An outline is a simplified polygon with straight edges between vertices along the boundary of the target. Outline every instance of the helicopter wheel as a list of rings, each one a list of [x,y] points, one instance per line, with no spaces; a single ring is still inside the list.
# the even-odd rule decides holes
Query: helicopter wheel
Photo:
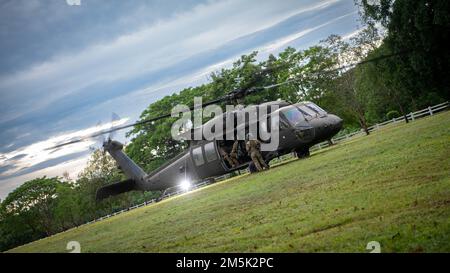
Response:
[[[310,153],[309,148],[301,148],[303,149],[299,149],[295,151],[298,158],[300,159],[305,158],[310,156]]]

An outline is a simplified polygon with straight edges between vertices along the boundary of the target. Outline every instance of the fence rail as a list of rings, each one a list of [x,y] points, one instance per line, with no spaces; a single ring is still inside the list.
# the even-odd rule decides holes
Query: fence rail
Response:
[[[432,106],[426,108],[418,111],[407,114],[406,117],[409,121],[414,121],[419,118],[425,117],[426,116],[430,116],[445,110],[450,107],[449,101]],[[405,116],[399,116],[368,127],[369,132],[377,130],[389,124],[403,122],[405,121]],[[363,129],[360,130],[350,133],[349,134],[333,138],[331,140],[333,144],[341,142],[358,135],[366,135]],[[315,145],[311,147],[311,151],[318,150],[330,146],[330,143],[328,141],[324,141]]]
[[[153,199],[142,203],[113,213],[88,222],[81,225],[85,225],[100,221],[122,213],[128,211],[151,204],[170,197],[184,193],[187,190],[178,190],[164,195],[158,199]],[[409,121],[413,121],[424,116],[433,115],[446,109],[450,107],[450,103],[448,101],[437,105],[431,106],[424,109],[414,112],[409,113],[407,117]],[[389,124],[393,123],[397,123],[405,120],[405,116],[400,116],[374,125],[369,127],[369,131],[377,130]],[[366,133],[362,129],[361,130],[347,134],[347,135],[337,137],[332,139],[333,144],[341,142],[349,139],[358,135],[363,135]],[[331,143],[325,141],[315,145],[311,147],[310,151],[319,150],[328,147]],[[212,183],[212,181],[206,181],[199,183],[192,186],[190,190],[197,189],[203,187]],[[214,183],[231,177],[231,174],[227,174],[222,176],[214,178]],[[292,158],[292,155],[285,155],[280,158],[279,162]]]

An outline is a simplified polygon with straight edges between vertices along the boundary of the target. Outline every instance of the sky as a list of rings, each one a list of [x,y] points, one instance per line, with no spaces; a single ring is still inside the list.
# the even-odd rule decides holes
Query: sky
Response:
[[[67,0],[0,0],[0,198],[4,199],[7,194],[28,180],[44,176],[61,176],[66,171],[73,179],[85,165],[93,147],[99,147],[102,139],[93,139],[52,151],[46,149],[71,138],[84,136],[96,131],[135,121],[146,107],[154,101],[190,86],[196,86],[209,81],[210,73],[229,66],[242,55],[257,50],[259,60],[264,60],[270,54],[276,54],[289,46],[299,49],[305,49],[333,34],[349,37],[357,33],[360,25],[358,11],[353,0],[259,0],[136,0],[132,1],[110,0],[80,0],[80,5],[69,5]],[[126,142],[125,131],[116,133],[115,139]],[[112,113],[117,114],[120,118],[111,120]]]

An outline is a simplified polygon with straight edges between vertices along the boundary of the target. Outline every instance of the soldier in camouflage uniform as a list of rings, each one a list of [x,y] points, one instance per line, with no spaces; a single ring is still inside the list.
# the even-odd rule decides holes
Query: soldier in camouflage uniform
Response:
[[[268,169],[269,167],[264,160],[261,154],[260,149],[260,142],[256,139],[251,139],[252,137],[250,133],[247,137],[246,149],[251,158],[259,172],[263,170],[263,168]]]
[[[238,160],[238,152],[239,140],[235,140],[235,142],[233,144],[232,149],[230,153],[230,159],[233,161],[234,165],[234,166],[238,166],[240,164]]]
[[[226,151],[225,151],[223,147],[220,147],[219,150],[220,155],[227,161],[232,168],[236,167],[240,164],[239,163],[238,161],[236,165],[236,161],[234,161],[232,157],[230,157]]]

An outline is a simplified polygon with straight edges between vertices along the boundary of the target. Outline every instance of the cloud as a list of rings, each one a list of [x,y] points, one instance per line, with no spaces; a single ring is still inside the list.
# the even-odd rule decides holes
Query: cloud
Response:
[[[167,0],[123,1],[119,0],[101,1],[85,0],[82,6],[72,7],[66,4],[64,0],[47,1],[37,0],[0,1],[0,59],[3,63],[0,67],[0,74],[13,71],[20,71],[31,64],[45,61],[55,55],[59,55],[63,52],[77,52],[92,45],[94,39],[97,44],[110,42],[120,36],[134,32],[139,29],[169,18],[181,12],[191,9],[193,5],[199,5],[209,0]]]
[[[23,167],[18,170],[16,165],[12,166],[16,169],[8,174],[8,172],[4,172],[0,177],[0,181],[3,180],[32,173],[41,170],[67,162],[73,159],[77,159],[79,158],[89,156],[90,152],[85,150],[78,152],[72,153],[57,157],[49,158],[45,160],[27,167]],[[11,165],[6,165],[9,166]]]
[[[342,19],[352,15],[357,14],[357,10],[349,13],[335,18],[329,21],[311,28],[306,29],[294,34],[286,36],[281,39],[278,40],[273,43],[266,46],[261,49],[260,51],[265,52],[272,52],[286,46],[287,45],[292,42],[299,39],[312,32],[329,25],[334,23]],[[355,35],[361,30],[357,30],[346,36],[344,37]]]
[[[112,122],[73,132],[66,132],[43,141],[40,141],[13,151],[6,153],[0,153],[0,180],[2,180],[52,166],[70,159],[77,158],[81,156],[85,156],[91,146],[95,145],[99,146],[99,139],[89,138],[84,141],[56,149],[50,149],[54,146],[74,139],[80,139],[101,131],[124,124],[130,119],[124,118]]]
[[[348,6],[342,11],[347,13],[341,16],[331,17],[329,21],[325,19],[330,16],[330,12],[335,10],[334,8],[327,10],[324,19],[321,11],[340,1],[332,0],[302,9],[297,13],[285,19],[288,21],[297,18],[294,23],[296,29],[306,29],[294,34],[287,35],[283,35],[284,20],[273,24],[266,28],[241,36],[236,39],[223,43],[218,47],[207,50],[203,50],[200,54],[196,54],[185,59],[178,61],[175,66],[169,66],[168,73],[177,73],[180,67],[186,69],[180,73],[182,77],[156,84],[130,92],[130,94],[138,96],[139,95],[154,93],[168,88],[172,88],[184,84],[207,80],[211,72],[216,71],[229,66],[244,53],[248,53],[255,49],[260,53],[279,51],[288,45],[293,41],[305,36],[315,31],[347,18],[358,13],[350,6],[351,13]],[[277,35],[283,37],[274,43],[273,40]],[[268,40],[269,44],[261,47],[261,44],[266,44]],[[299,22],[298,18],[304,19],[303,22]],[[313,24],[315,27],[308,27]],[[325,23],[319,23],[325,21]]]
[[[3,112],[0,118],[0,123],[14,119],[26,114],[52,105],[57,100],[81,91],[90,86],[116,82],[135,78],[168,67],[181,60],[248,34],[268,27],[299,12],[310,11],[315,7],[322,8],[323,4],[305,6],[297,1],[265,1],[257,5],[251,2],[244,2],[235,0],[196,6],[193,10],[178,15],[166,21],[162,21],[133,33],[124,35],[106,43],[93,45],[79,52],[56,56],[45,62],[16,73],[0,77],[0,91],[2,95],[2,101],[7,103],[0,103]],[[39,95],[46,99],[35,100]],[[236,10],[242,11],[236,14]]]
[[[19,176],[15,176],[10,178],[6,180],[0,180],[0,195],[0,199],[4,199],[7,195],[10,192],[25,182],[36,178],[45,176],[49,177],[62,176],[65,171],[69,171],[71,179],[76,179],[78,174],[85,166],[88,160],[88,156],[84,156],[76,159],[69,159],[66,161],[61,163],[28,173],[25,173]]]

